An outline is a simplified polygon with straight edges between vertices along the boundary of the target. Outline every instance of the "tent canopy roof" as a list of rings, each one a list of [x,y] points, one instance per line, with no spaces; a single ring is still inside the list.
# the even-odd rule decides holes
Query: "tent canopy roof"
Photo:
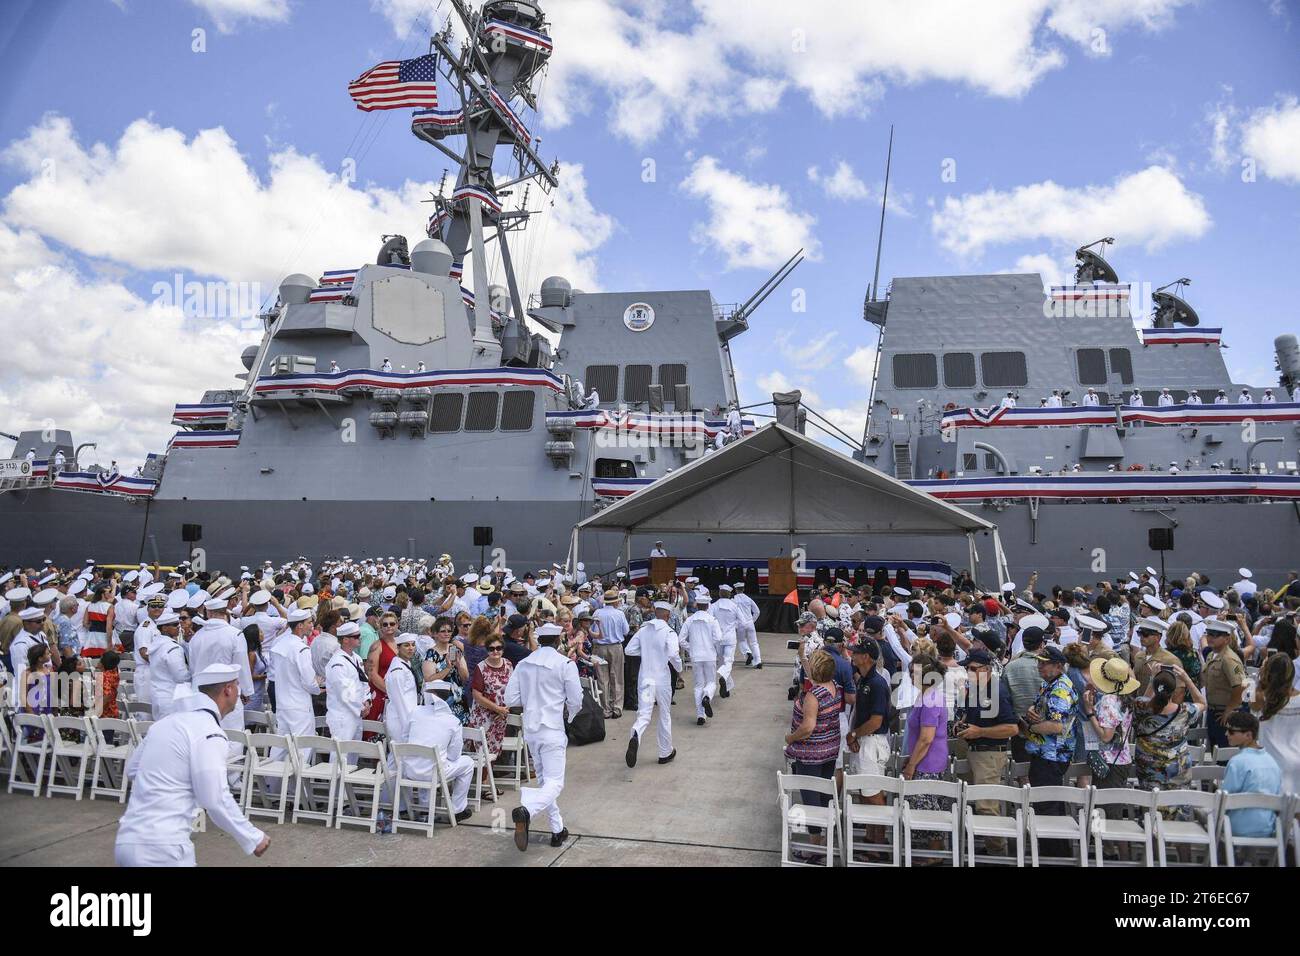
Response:
[[[686,533],[842,534],[960,534],[995,530],[995,525],[962,509],[928,495],[775,422],[660,479],[578,524],[576,530],[622,530],[629,534]]]

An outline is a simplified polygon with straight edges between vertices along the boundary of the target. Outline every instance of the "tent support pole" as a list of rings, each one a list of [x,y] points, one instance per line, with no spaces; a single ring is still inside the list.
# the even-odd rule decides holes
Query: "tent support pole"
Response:
[[[979,559],[975,536],[973,532],[968,532],[966,536],[968,543],[968,559],[971,578],[977,588],[979,587],[978,563]]]
[[[569,553],[567,560],[567,573],[576,577],[576,568],[579,558],[578,552],[579,530],[576,525],[572,532],[570,544]]]
[[[998,530],[995,528],[992,533],[993,537],[995,555],[996,569],[998,577],[999,587],[1007,583],[1010,577],[1005,554],[1003,549]]]
[[[631,535],[629,531],[624,531],[623,544],[622,548],[623,562],[626,566],[628,570],[628,579],[630,582],[630,572],[631,552],[630,547]]]

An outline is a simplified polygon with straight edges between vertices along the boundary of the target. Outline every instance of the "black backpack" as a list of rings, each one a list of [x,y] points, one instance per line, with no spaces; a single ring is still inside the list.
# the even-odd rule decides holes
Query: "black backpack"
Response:
[[[584,687],[582,705],[579,711],[566,726],[566,734],[570,744],[581,745],[599,742],[605,739],[605,724],[603,712],[590,691]]]

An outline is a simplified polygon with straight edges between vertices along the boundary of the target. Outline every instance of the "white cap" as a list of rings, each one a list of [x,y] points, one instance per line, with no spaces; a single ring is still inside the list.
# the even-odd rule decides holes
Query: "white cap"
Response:
[[[1075,618],[1075,623],[1081,627],[1091,631],[1103,631],[1107,630],[1107,625],[1099,619],[1088,615],[1078,614]]]
[[[1139,580],[1139,576],[1136,571],[1129,571],[1128,574],[1131,580],[1135,582]]]
[[[697,604],[711,604],[711,597],[705,589],[696,594],[695,600]]]
[[[304,595],[314,594],[314,586],[309,582],[304,582],[301,588],[301,593]]]
[[[397,635],[394,643],[398,645],[412,643],[416,643],[418,636],[412,633],[405,632]]]
[[[4,584],[13,579],[15,573],[11,572],[7,572],[0,576],[0,584]]]
[[[470,573],[464,575],[460,580],[467,585],[476,583],[480,577],[475,573]]]
[[[897,586],[893,588],[893,593],[901,597],[910,597],[912,592],[908,589]]]
[[[42,606],[50,604],[57,600],[62,595],[54,588],[47,588],[37,592],[31,599],[34,605]]]
[[[269,603],[272,595],[268,590],[263,589],[253,592],[248,601],[255,606],[263,606]]]
[[[556,636],[563,633],[562,628],[556,624],[550,623],[539,626],[535,631],[535,636],[540,637]]]
[[[130,584],[135,582],[138,577],[138,571],[132,570],[123,575],[122,579],[124,584]]]
[[[424,683],[425,691],[451,691],[455,689],[452,684],[446,681],[440,680],[435,680]]]
[[[179,624],[179,616],[171,611],[165,611],[154,623],[157,627]]]
[[[203,605],[204,609],[210,612],[224,612],[227,608],[227,601],[219,597],[206,601]]]
[[[1251,570],[1243,567],[1238,569],[1238,573],[1240,574],[1243,579],[1250,579],[1254,576]]]
[[[699,582],[699,578],[696,576],[689,576],[685,578],[685,583],[690,584],[694,584]]]
[[[1157,617],[1149,616],[1141,619],[1138,623],[1136,629],[1139,630],[1150,630],[1162,634],[1166,632],[1168,628],[1168,623]]]
[[[958,628],[961,624],[961,615],[955,612],[948,612],[944,617],[945,622],[949,628],[954,629]]]
[[[25,587],[18,587],[5,592],[4,595],[5,600],[12,602],[15,601],[24,601],[31,597],[31,591]]]
[[[1207,632],[1230,635],[1236,633],[1236,627],[1232,622],[1215,619],[1207,619],[1205,623]]]
[[[210,664],[193,677],[192,686],[198,688],[219,684],[226,684],[239,678],[240,670],[238,666],[230,664],[218,664]]]
[[[1049,629],[1050,623],[1047,617],[1041,614],[1036,613],[1034,614],[1026,615],[1019,623],[1022,630],[1032,627],[1037,627],[1045,632]]]
[[[216,595],[215,594],[215,599],[225,602],[227,602],[238,593],[234,587],[227,587]]]
[[[1148,574],[1153,577],[1159,577],[1158,573],[1153,566],[1147,566],[1145,569]]]
[[[67,593],[71,596],[76,596],[86,589],[86,581],[84,578],[78,577],[68,586]]]
[[[1216,610],[1222,610],[1225,606],[1225,602],[1221,597],[1212,591],[1204,590],[1198,594],[1199,599],[1208,606]]]
[[[1141,599],[1142,603],[1152,608],[1157,611],[1163,611],[1166,607],[1166,603],[1161,599],[1151,594],[1146,594]]]
[[[291,625],[299,623],[313,618],[313,613],[307,609],[295,608],[289,611],[286,619]]]
[[[343,623],[339,626],[336,632],[336,637],[341,638],[360,635],[360,625],[352,621]]]
[[[183,588],[169,593],[167,597],[167,607],[170,609],[178,609],[186,606],[189,599],[189,595]]]
[[[733,589],[731,585],[726,584],[722,584],[718,586],[719,593],[732,593]]]
[[[142,598],[148,598],[153,596],[162,592],[165,586],[162,581],[152,583],[139,591]]]
[[[664,601],[656,601],[653,606],[657,610],[662,610],[671,612],[673,610],[672,605]]]
[[[19,618],[24,621],[42,619],[45,615],[43,609],[36,607],[30,607],[22,610],[18,614]]]
[[[1011,593],[1016,590],[1016,586],[1014,582],[1006,582],[1001,586],[1001,590],[1005,593]]]

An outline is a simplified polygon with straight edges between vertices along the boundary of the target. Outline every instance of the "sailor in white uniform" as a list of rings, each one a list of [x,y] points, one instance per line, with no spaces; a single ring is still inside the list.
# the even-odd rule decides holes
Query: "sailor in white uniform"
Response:
[[[669,763],[674,757],[670,707],[674,683],[672,670],[680,672],[683,668],[679,647],[680,639],[667,623],[673,609],[669,602],[657,601],[654,605],[655,617],[642,625],[629,641],[626,650],[627,656],[639,656],[641,661],[638,673],[638,714],[630,735],[626,755],[627,767],[635,767],[640,739],[650,725],[654,710],[658,706],[657,732],[660,764]]]
[[[1095,390],[1090,386],[1084,396],[1083,406],[1100,406],[1100,399]]]
[[[385,357],[381,365],[380,372],[392,372],[393,368],[392,364],[389,358]]]
[[[1252,404],[1254,400],[1249,390],[1245,388],[1243,388],[1237,400],[1237,404]]]
[[[1055,408],[1061,408],[1063,403],[1059,390],[1053,390],[1050,397],[1046,399],[1044,407]]]
[[[312,698],[322,692],[323,688],[314,671],[309,648],[304,639],[311,634],[313,614],[308,609],[293,609],[288,616],[290,631],[280,637],[271,653],[276,663],[276,699],[275,710],[277,733],[301,736],[315,735],[315,719]],[[281,748],[273,748],[272,760],[284,759],[286,752]],[[305,760],[310,752],[304,749],[301,752]]]
[[[746,665],[759,669],[763,668],[762,657],[755,625],[760,612],[758,606],[744,591],[744,581],[737,581],[733,587],[733,601],[742,613],[738,623],[738,650],[746,654]]]
[[[1008,392],[1006,396],[1000,401],[1000,407],[1005,408],[1013,408],[1017,407],[1015,398],[1013,392]]]
[[[134,694],[137,699],[147,703],[152,703],[152,691],[149,660],[150,650],[162,637],[156,626],[157,619],[168,610],[166,596],[156,595],[150,598],[146,606],[146,612],[139,622],[134,637],[132,655],[135,662],[134,679]]]
[[[240,698],[231,712],[222,719],[222,726],[227,729],[244,731],[244,703],[253,696],[254,689],[249,662],[248,646],[243,634],[229,623],[226,602],[215,600],[205,605],[206,623],[189,642],[189,661],[192,671],[198,674],[214,664],[227,664],[235,666],[239,672]]]
[[[177,710],[174,698],[178,688],[191,683],[191,672],[183,650],[179,643],[179,616],[169,611],[159,617],[154,623],[160,636],[150,648],[150,680],[154,719],[159,720]]]
[[[446,703],[455,688],[447,681],[432,681],[424,688],[425,702],[415,709],[410,725],[408,743],[435,748],[441,755],[443,773],[449,785],[451,809],[457,821],[463,821],[473,814],[467,806],[468,793],[474,776],[475,765],[473,757],[462,753],[462,725]],[[433,780],[433,763],[424,758],[404,759],[404,774],[414,779]]]
[[[339,648],[326,665],[326,721],[331,737],[336,740],[361,740],[362,716],[370,702],[370,684],[366,677],[363,662],[357,653],[360,642],[360,626],[353,621],[339,626],[337,635]]]
[[[243,851],[261,857],[269,847],[269,838],[245,817],[231,795],[227,779],[227,738],[220,721],[232,711],[240,696],[238,669],[229,665],[213,665],[194,677],[195,694],[187,689],[182,701],[185,709],[157,722],[126,762],[125,773],[132,782],[127,808],[120,820],[115,845],[115,862],[120,866],[196,866],[190,833],[197,810],[202,807],[213,821],[235,839]]]
[[[1165,407],[1172,406],[1175,404],[1174,399],[1168,388],[1163,388],[1158,399],[1158,407]]]
[[[689,616],[683,624],[679,644],[689,655],[693,677],[693,688],[696,707],[697,725],[703,726],[707,718],[713,718],[711,700],[717,689],[717,646],[721,636],[721,630],[716,619],[707,611],[712,598],[706,592],[696,597],[697,610]]]
[[[663,541],[656,541],[649,555],[652,558],[658,558],[667,557],[668,555],[664,547]]]
[[[1257,590],[1257,586],[1253,580],[1253,573],[1249,568],[1239,568],[1240,580],[1233,584],[1233,588],[1239,595],[1243,599],[1248,598],[1255,594]]]
[[[727,430],[731,440],[737,440],[743,437],[743,427],[741,415],[738,407],[733,403],[728,411],[727,420]]]
[[[506,707],[522,707],[523,733],[539,775],[540,787],[520,787],[521,805],[512,811],[516,846],[521,852],[528,848],[528,830],[532,817],[545,811],[549,817],[552,847],[561,847],[568,836],[557,801],[564,787],[567,749],[566,714],[576,716],[582,705],[582,691],[575,663],[555,650],[563,630],[557,624],[543,624],[534,631],[539,647],[515,666],[504,693]]]
[[[10,646],[10,665],[16,679],[13,684],[16,704],[26,704],[23,696],[26,692],[24,681],[27,670],[29,649],[36,645],[48,647],[49,643],[43,632],[45,615],[42,609],[37,607],[27,607],[17,613],[23,629],[15,635]],[[14,589],[26,591],[28,589]]]
[[[387,696],[384,718],[388,738],[391,743],[407,743],[412,715],[419,703],[415,679],[410,663],[415,654],[417,635],[403,632],[396,637],[397,656],[393,658],[384,677]]]
[[[1128,401],[1128,405],[1135,407],[1144,407],[1144,401],[1141,391],[1135,388],[1130,395]]]
[[[1225,390],[1219,388],[1213,401],[1215,405],[1225,405],[1229,403]]]
[[[721,638],[718,644],[718,680],[719,692],[723,698],[729,697],[733,685],[732,672],[741,618],[743,614],[732,599],[733,588],[728,584],[719,585],[719,598],[711,605],[710,612],[718,621],[721,631]]]
[[[1186,404],[1199,406],[1203,404],[1203,402],[1197,390],[1193,389],[1189,393]]]

